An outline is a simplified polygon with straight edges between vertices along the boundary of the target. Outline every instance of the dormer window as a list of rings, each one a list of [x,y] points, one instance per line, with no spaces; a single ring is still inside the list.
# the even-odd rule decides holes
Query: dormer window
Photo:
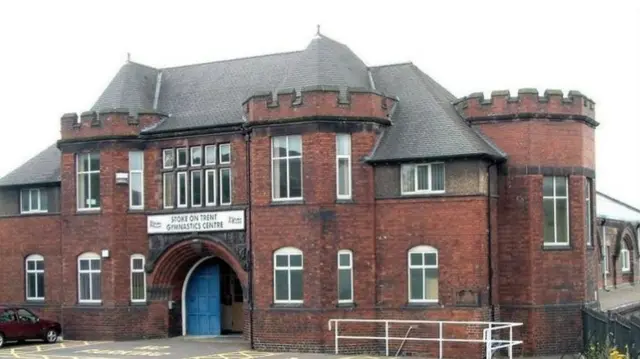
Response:
[[[445,167],[444,163],[430,163],[426,164],[408,164],[402,165],[401,175],[402,185],[402,194],[405,195],[421,194],[444,193],[445,189]]]
[[[20,198],[21,204],[21,214],[39,213],[48,212],[48,198],[46,189],[42,188],[31,188],[21,190],[21,194]]]

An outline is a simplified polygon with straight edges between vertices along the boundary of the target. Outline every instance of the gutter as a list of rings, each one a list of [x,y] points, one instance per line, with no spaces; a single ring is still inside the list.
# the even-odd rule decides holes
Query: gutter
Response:
[[[491,162],[487,167],[487,239],[487,244],[488,252],[487,256],[488,272],[488,303],[490,307],[490,320],[491,322],[495,321],[495,307],[493,303],[493,273],[492,242],[492,215],[491,217],[492,209],[491,204],[492,200],[491,183],[491,168],[497,163]]]

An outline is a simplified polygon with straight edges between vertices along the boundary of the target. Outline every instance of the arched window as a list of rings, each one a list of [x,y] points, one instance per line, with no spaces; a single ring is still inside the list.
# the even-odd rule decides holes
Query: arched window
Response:
[[[43,256],[36,254],[32,254],[25,259],[26,300],[44,300],[44,260]]]
[[[274,299],[275,303],[303,303],[303,282],[302,278],[303,270],[303,253],[299,249],[291,247],[285,247],[274,252]]]
[[[340,250],[338,253],[338,299],[339,303],[349,303],[353,302],[353,253],[349,250]]]
[[[138,254],[133,254],[131,257],[131,264],[130,268],[131,274],[130,280],[131,284],[131,302],[146,302],[146,274],[144,269],[145,263],[145,259],[144,255]]]
[[[438,301],[438,252],[435,248],[428,246],[418,246],[409,250],[408,255],[408,282],[409,302],[425,303]]]
[[[625,273],[630,272],[631,268],[630,263],[630,253],[627,247],[627,245],[624,239],[623,238],[621,245],[620,255],[621,263],[621,271]]]
[[[83,253],[78,258],[78,298],[80,303],[101,303],[101,259],[99,255],[94,253]]]

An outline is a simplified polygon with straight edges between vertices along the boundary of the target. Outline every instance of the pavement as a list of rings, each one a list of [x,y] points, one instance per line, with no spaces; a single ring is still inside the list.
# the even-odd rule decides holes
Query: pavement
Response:
[[[605,311],[618,309],[624,307],[640,303],[640,286],[635,285],[633,286],[627,286],[621,287],[608,291],[600,290],[598,293],[601,309]]]
[[[279,359],[353,359],[357,357],[336,355],[305,353],[276,353],[251,350],[245,341],[234,339],[206,338],[178,338],[114,342],[84,341],[75,341],[67,340],[53,344],[44,344],[40,342],[28,342],[24,344],[7,343],[0,351],[0,358],[37,359],[120,359],[159,358],[171,359],[175,358],[186,359],[256,359],[260,358]],[[358,356],[357,359],[378,359],[378,357]]]

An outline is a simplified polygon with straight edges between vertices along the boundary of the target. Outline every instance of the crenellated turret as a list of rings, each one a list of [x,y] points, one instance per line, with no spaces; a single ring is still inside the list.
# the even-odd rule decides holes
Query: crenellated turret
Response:
[[[152,126],[160,122],[167,115],[157,112],[137,112],[126,109],[111,109],[103,112],[91,111],[82,112],[80,116],[76,113],[67,113],[62,116],[60,120],[61,128],[61,139],[64,140],[76,138],[95,138],[115,136],[136,136],[140,134],[141,130]]]

